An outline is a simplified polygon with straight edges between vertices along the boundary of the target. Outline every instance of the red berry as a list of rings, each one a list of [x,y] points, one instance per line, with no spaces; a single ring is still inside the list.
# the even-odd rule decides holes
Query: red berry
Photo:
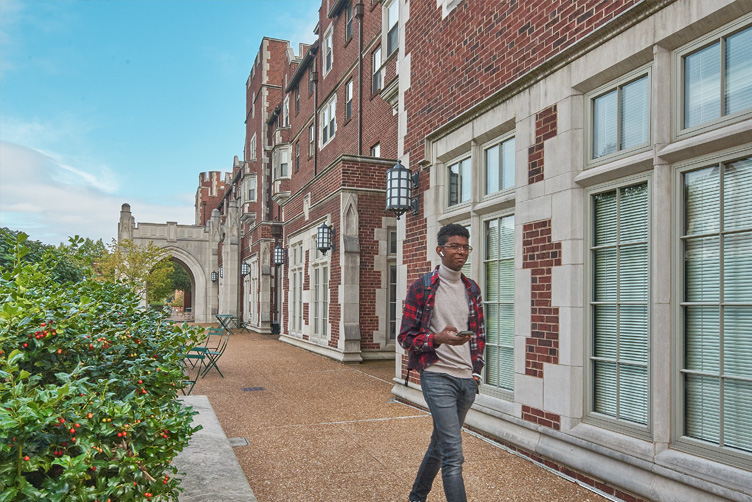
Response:
[[[75,432],[75,429],[73,428],[72,428],[68,431],[72,434],[76,433]]]
[[[31,460],[29,459],[31,458],[27,455],[28,456],[24,456],[24,460],[27,461]]]
[[[80,425],[79,423],[75,423],[75,427],[77,428],[81,426]]]
[[[64,423],[65,423],[65,419],[61,417],[60,416],[59,421],[61,424]]]
[[[26,344],[25,342],[23,345],[24,348],[27,348],[28,346],[27,342]]]

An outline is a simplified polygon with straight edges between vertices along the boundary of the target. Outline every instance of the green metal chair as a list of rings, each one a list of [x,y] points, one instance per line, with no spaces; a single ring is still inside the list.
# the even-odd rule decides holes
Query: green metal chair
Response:
[[[185,384],[181,391],[184,395],[190,395],[191,392],[197,381],[205,370],[208,358],[205,347],[195,347],[185,352],[183,360],[183,373],[184,377],[183,382]],[[195,369],[195,375],[191,376],[191,375]]]
[[[229,330],[225,330],[220,341],[218,346],[214,349],[208,349],[204,351],[204,353],[207,359],[206,368],[202,376],[206,375],[212,367],[216,369],[222,378],[224,377],[217,365],[217,363],[226,349],[230,334]]]

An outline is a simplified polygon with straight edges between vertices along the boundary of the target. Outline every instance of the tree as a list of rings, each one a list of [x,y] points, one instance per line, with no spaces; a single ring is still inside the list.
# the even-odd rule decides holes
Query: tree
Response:
[[[150,242],[144,245],[138,245],[130,240],[125,240],[119,243],[114,240],[108,247],[108,251],[98,264],[102,276],[107,280],[115,282],[120,281],[126,283],[146,301],[159,300],[159,295],[163,295],[167,284],[168,291],[172,284],[171,275],[173,266],[168,252]]]
[[[10,258],[16,242],[23,245],[23,254],[21,258],[23,263],[46,263],[45,269],[50,274],[50,278],[57,283],[78,282],[94,273],[93,264],[106,250],[101,240],[82,239],[78,235],[69,238],[69,244],[61,244],[56,247],[33,240],[29,240],[27,234],[6,228],[0,228],[0,268],[8,268],[12,265]]]
[[[175,266],[172,274],[173,286],[173,290],[187,291],[191,291],[191,280],[183,266],[179,265]]]

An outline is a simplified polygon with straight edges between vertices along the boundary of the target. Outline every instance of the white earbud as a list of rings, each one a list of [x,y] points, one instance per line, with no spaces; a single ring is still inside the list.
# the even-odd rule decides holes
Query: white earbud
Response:
[[[444,257],[444,253],[442,252],[438,253],[443,257]]]

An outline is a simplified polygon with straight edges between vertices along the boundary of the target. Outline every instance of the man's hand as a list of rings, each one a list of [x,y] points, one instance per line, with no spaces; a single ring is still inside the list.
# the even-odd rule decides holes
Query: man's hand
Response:
[[[440,332],[434,334],[434,344],[462,345],[468,342],[472,337],[462,337],[457,335],[459,330],[453,326],[447,326]]]

